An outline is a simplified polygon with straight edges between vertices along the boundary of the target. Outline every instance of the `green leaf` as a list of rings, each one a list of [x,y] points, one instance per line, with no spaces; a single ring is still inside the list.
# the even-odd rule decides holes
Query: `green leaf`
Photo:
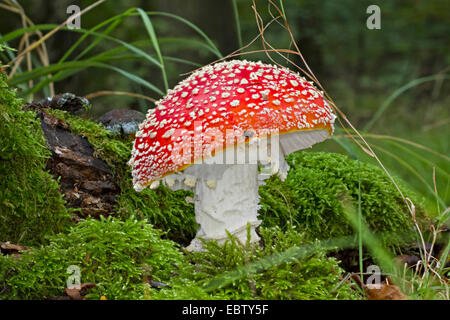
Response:
[[[152,24],[147,14],[142,9],[138,8],[137,10],[141,16],[147,31],[152,42],[160,63],[160,67],[162,72],[163,79],[166,92],[169,89],[168,86],[167,76],[164,64],[164,60],[160,50],[157,37]]]

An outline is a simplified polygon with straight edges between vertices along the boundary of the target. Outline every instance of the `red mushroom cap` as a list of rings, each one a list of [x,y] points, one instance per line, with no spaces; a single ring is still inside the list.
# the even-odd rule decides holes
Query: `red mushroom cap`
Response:
[[[190,149],[195,130],[201,131],[202,138],[206,139],[219,131],[226,137],[226,130],[234,129],[242,131],[264,129],[277,129],[280,134],[296,131],[317,130],[324,129],[331,135],[333,131],[334,115],[331,108],[318,90],[304,78],[286,68],[256,62],[233,60],[203,67],[181,82],[162,99],[156,103],[157,107],[148,111],[146,120],[141,124],[135,140],[131,158],[129,163],[133,168],[133,182],[136,190],[140,190],[165,176],[182,170],[208,155],[221,151],[230,145],[220,141],[204,143],[200,152],[194,152],[191,161],[181,161],[173,156],[174,150]]]

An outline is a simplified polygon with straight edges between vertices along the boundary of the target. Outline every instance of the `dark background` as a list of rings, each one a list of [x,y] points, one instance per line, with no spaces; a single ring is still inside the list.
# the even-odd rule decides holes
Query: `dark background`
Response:
[[[443,0],[398,0],[388,1],[326,0],[311,1],[301,0],[284,0],[283,5],[294,36],[310,66],[325,87],[344,111],[352,112],[351,116],[356,121],[368,119],[390,93],[412,80],[447,70],[450,60],[450,43],[449,38],[450,8],[449,1]],[[81,27],[87,29],[132,7],[139,7],[149,11],[160,11],[174,13],[192,22],[205,32],[215,43],[224,56],[239,48],[236,24],[231,1],[208,0],[157,0],[153,1],[133,0],[110,0],[81,17]],[[140,91],[153,97],[155,94],[138,87],[127,79],[107,70],[88,69],[56,85],[57,92],[69,91],[82,95],[101,90],[112,89],[135,92]],[[23,0],[19,2],[35,24],[53,23],[58,24],[67,18],[66,9],[69,4],[77,4],[83,9],[95,1],[66,1]],[[407,94],[413,101],[406,109],[410,112],[425,108],[429,109],[423,120],[430,124],[440,115],[433,107],[436,101],[441,102],[449,86],[436,80],[417,87]],[[160,44],[164,54],[194,61],[204,65],[215,59],[214,55],[202,48],[197,48],[180,43]],[[163,17],[151,17],[158,37],[200,38],[193,30],[175,20]],[[244,45],[257,35],[258,31],[250,1],[238,0],[238,7],[241,31]],[[136,16],[127,18],[111,35],[127,42],[141,40],[148,37],[140,19]],[[48,41],[50,61],[56,62],[80,35],[72,32],[61,31]],[[160,71],[147,64],[137,61],[118,63],[121,67],[148,80],[162,88]],[[128,107],[142,109],[137,100],[115,96],[95,101],[94,114],[102,114],[106,109]],[[266,39],[276,48],[289,48],[288,32],[274,22],[266,34]],[[381,7],[381,30],[370,30],[366,28],[367,8],[371,3]],[[4,34],[20,27],[20,20],[17,15],[1,10],[0,33]],[[168,63],[169,83],[172,87],[183,77],[179,75],[193,68],[185,65]],[[266,0],[254,1],[266,24],[270,19]],[[116,45],[104,40],[96,50],[100,51]],[[269,60],[263,54],[253,54],[244,58]],[[261,42],[257,41],[251,49],[261,49]],[[300,65],[299,57],[294,57],[294,61]]]

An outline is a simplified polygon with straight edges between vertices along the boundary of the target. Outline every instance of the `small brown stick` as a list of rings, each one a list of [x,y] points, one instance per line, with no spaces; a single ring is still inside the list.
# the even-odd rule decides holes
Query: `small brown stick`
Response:
[[[135,97],[144,99],[150,101],[154,103],[156,102],[156,99],[151,98],[141,94],[132,93],[128,92],[118,91],[112,91],[104,90],[102,91],[98,91],[84,96],[84,98],[89,99],[87,100],[94,98],[107,95],[122,95]]]

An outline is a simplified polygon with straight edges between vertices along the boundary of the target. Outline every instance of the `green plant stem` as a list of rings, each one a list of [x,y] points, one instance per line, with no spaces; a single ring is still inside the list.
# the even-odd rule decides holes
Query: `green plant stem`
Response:
[[[238,9],[237,2],[236,0],[232,0],[234,16],[235,20],[236,27],[237,33],[239,49],[243,47],[240,22]]]

